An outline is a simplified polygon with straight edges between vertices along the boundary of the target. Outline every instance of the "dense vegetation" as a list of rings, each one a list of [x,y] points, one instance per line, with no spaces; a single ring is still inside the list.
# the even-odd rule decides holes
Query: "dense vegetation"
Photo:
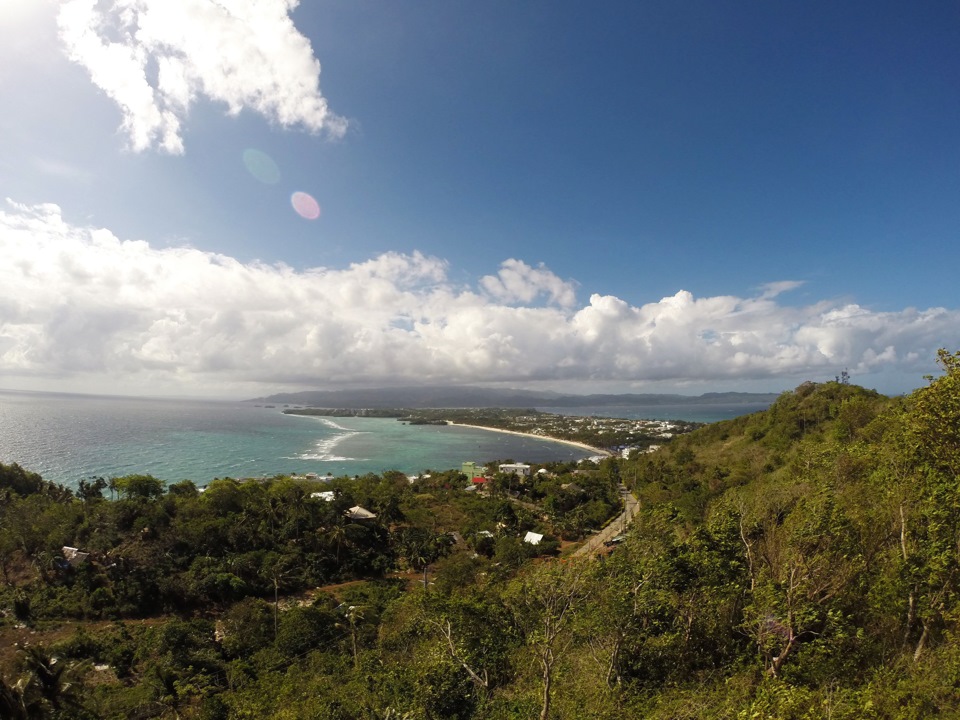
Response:
[[[29,637],[15,630],[43,631],[68,619],[79,621],[77,636],[52,649],[62,657],[91,662],[77,667],[96,688],[82,694],[92,717],[152,717],[196,711],[205,697],[223,694],[223,678],[266,650],[265,667],[284,668],[325,641],[359,659],[386,604],[432,573],[432,584],[450,589],[483,570],[490,577],[505,577],[532,557],[556,555],[562,539],[577,540],[596,529],[620,510],[616,465],[611,460],[598,465],[549,464],[529,479],[498,473],[492,464],[485,490],[479,491],[457,470],[412,478],[396,472],[319,483],[282,477],[264,481],[216,480],[202,490],[187,480],[167,487],[151,476],[82,479],[74,493],[16,465],[0,465],[0,607],[4,611],[3,638]],[[19,704],[21,713],[57,710],[40,690],[26,654],[5,658],[0,650],[0,718]],[[103,683],[91,664],[110,665],[115,681]],[[349,510],[358,505],[376,514],[372,519],[351,519]],[[165,633],[174,633],[183,647],[163,651]],[[522,541],[529,530],[545,536],[537,546]],[[362,596],[362,610],[338,605]],[[336,597],[315,588],[341,585]],[[225,634],[219,643],[213,634],[215,624]],[[373,581],[370,585],[350,585],[358,579]],[[195,646],[203,662],[187,651]],[[18,685],[26,677],[34,684]]]
[[[521,487],[516,478],[498,478],[487,498],[464,492],[455,472],[409,482],[397,474],[336,481],[334,503],[310,497],[309,486],[285,478],[257,484],[220,481],[201,494],[187,482],[164,489],[149,477],[122,478],[113,483],[116,501],[99,497],[109,486],[85,482],[75,497],[14,466],[1,471],[4,633],[35,631],[39,640],[8,657],[0,693],[0,716],[16,717],[381,718],[490,720],[504,718],[922,718],[960,714],[960,422],[960,354],[940,353],[944,374],[908,397],[891,399],[843,382],[800,385],[765,412],[705,427],[649,454],[614,460],[576,476],[559,467]],[[621,478],[644,505],[626,540],[602,561],[532,557],[536,549],[519,540],[526,528],[574,538],[612,512]],[[359,503],[379,514],[371,525],[343,521],[345,508]],[[71,565],[60,560],[62,544],[90,551],[93,562]],[[294,591],[325,585],[324,590],[294,597]],[[85,619],[65,630],[66,617]]]

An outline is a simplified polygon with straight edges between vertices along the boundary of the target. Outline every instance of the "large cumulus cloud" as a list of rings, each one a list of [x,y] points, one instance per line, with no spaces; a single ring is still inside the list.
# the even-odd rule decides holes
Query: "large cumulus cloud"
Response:
[[[755,297],[696,297],[686,291],[638,307],[611,295],[593,295],[585,305],[576,303],[575,283],[559,278],[547,268],[510,259],[472,288],[451,283],[445,260],[420,254],[388,253],[348,267],[298,270],[283,265],[245,264],[232,258],[189,248],[155,248],[140,240],[122,240],[106,229],[70,225],[55,205],[25,206],[9,202],[0,219],[0,372],[5,377],[105,377],[143,385],[160,382],[189,389],[232,383],[289,384],[530,381],[716,381],[810,374],[827,378],[845,366],[855,373],[926,368],[939,346],[959,344],[960,312],[941,308],[878,313],[854,304],[823,301],[798,308],[779,303],[778,295],[794,283],[774,283],[760,288]]]
[[[65,0],[58,15],[60,34],[69,58],[87,68],[93,82],[119,105],[123,115],[122,127],[136,152],[156,146],[177,155],[184,151],[182,126],[192,104],[201,96],[225,104],[232,115],[247,107],[284,126],[302,126],[311,131],[325,130],[335,137],[344,134],[346,121],[332,113],[319,89],[320,66],[306,37],[297,31],[289,15],[299,0]]]

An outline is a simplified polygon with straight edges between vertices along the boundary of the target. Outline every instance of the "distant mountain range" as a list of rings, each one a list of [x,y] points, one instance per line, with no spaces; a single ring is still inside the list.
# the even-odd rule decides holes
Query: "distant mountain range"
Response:
[[[610,394],[568,395],[552,392],[543,392],[514,389],[494,389],[475,387],[402,387],[388,388],[281,393],[254,399],[249,402],[265,402],[328,408],[504,408],[638,406],[729,404],[770,404],[778,397],[779,393],[745,393],[739,392],[707,393],[696,396],[673,394]]]

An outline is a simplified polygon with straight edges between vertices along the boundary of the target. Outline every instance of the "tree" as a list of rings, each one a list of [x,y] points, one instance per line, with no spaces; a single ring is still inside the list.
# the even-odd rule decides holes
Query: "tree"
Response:
[[[11,720],[28,720],[39,717],[40,710],[37,700],[27,697],[28,684],[25,679],[19,679],[16,683],[8,684],[0,675],[0,717]]]
[[[273,623],[273,610],[269,604],[258,598],[248,598],[233,605],[223,617],[223,635],[222,646],[227,655],[233,657],[242,657],[250,655],[269,645],[276,635]]]
[[[274,593],[274,637],[277,637],[279,622],[279,594],[281,586],[287,579],[293,576],[298,572],[298,568],[292,566],[291,558],[274,553],[270,553],[264,560],[261,570],[262,575],[270,579]]]
[[[953,354],[942,348],[938,353],[938,362],[946,374],[936,378],[928,377],[929,385],[916,391],[912,397],[912,406],[908,419],[908,433],[916,449],[916,461],[921,465],[952,478],[960,477],[960,351]]]
[[[960,352],[952,353],[942,349],[938,352],[938,362],[946,373],[938,378],[928,377],[929,385],[914,392],[901,419],[905,432],[905,446],[901,449],[907,454],[910,502],[901,505],[901,544],[905,578],[910,589],[905,641],[912,636],[914,623],[919,622],[920,634],[914,649],[914,659],[919,660],[933,634],[941,629],[960,595],[960,497],[957,492],[957,482],[960,477]]]
[[[276,642],[277,649],[287,657],[294,658],[321,646],[333,637],[336,626],[336,619],[331,612],[314,606],[294,607],[284,611],[281,616]]]
[[[20,496],[25,496],[30,494],[42,492],[46,483],[39,474],[25,470],[19,465],[15,463],[8,465],[0,463],[0,489],[8,489]]]
[[[465,586],[448,595],[434,594],[420,604],[423,614],[423,620],[439,639],[441,649],[455,668],[464,673],[482,697],[487,697],[489,692],[510,677],[509,657],[516,644],[516,635],[511,628],[511,616],[502,603],[469,586]]]
[[[127,499],[152,500],[160,498],[164,493],[164,482],[150,475],[134,474],[114,479],[114,486],[119,494]]]
[[[19,663],[23,674],[13,687],[0,682],[0,717],[26,720],[33,718],[56,717],[82,717],[81,692],[82,687],[79,683],[79,678],[87,664],[71,662],[50,654],[44,648],[37,646],[27,646],[19,650]]]
[[[644,551],[655,550],[649,547],[634,547],[635,539],[630,539],[622,549],[614,553],[602,564],[596,564],[595,576],[592,581],[597,589],[596,597],[589,605],[583,619],[585,632],[592,655],[600,667],[604,681],[611,688],[621,683],[623,676],[623,654],[628,643],[640,644],[645,641],[650,630],[656,626],[656,617],[663,614],[663,591],[657,587],[654,566],[658,559],[657,555],[647,555]]]
[[[102,490],[107,487],[107,481],[102,477],[95,477],[88,479],[81,479],[78,484],[78,490],[77,494],[80,499],[86,502],[103,498]]]
[[[504,599],[512,613],[515,625],[520,631],[540,667],[541,689],[541,705],[540,720],[549,720],[557,661],[571,645],[573,637],[569,631],[574,618],[583,608],[592,590],[589,580],[589,560],[548,562],[521,573],[508,589]]]
[[[854,585],[862,569],[862,556],[856,544],[856,536],[845,513],[829,490],[825,489],[804,497],[785,513],[781,510],[764,518],[753,564],[751,600],[745,609],[746,625],[751,631],[766,664],[766,671],[773,676],[779,675],[785,662],[795,654],[801,643],[817,639],[823,644],[829,642],[834,634],[842,637],[843,631],[837,625],[845,615],[844,594]],[[748,560],[751,550],[747,544]]]
[[[422,572],[424,591],[428,590],[427,573],[430,565],[448,552],[451,543],[449,536],[442,534],[437,534],[421,528],[407,528],[402,532],[399,542],[401,555],[413,569]]]

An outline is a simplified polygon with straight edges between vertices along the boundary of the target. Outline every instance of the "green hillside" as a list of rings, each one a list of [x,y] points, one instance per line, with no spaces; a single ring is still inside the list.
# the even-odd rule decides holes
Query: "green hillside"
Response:
[[[940,352],[943,373],[907,398],[889,398],[843,382],[807,383],[783,395],[765,412],[709,425],[632,459],[546,467],[529,480],[492,473],[487,494],[465,493],[459,472],[439,473],[410,482],[400,474],[337,479],[332,503],[312,498],[308,485],[285,477],[262,483],[216,482],[202,494],[188,482],[166,488],[141,475],[83,487],[77,497],[16,467],[0,467],[0,556],[3,573],[0,668],[0,716],[84,718],[307,718],[440,720],[680,718],[924,718],[960,716],[960,368],[960,354]],[[616,513],[621,480],[643,506],[625,538],[598,559],[580,560],[571,550]],[[89,563],[67,566],[58,553],[64,544],[92,552]],[[377,513],[373,521],[345,522],[343,512],[357,503]],[[546,536],[540,547],[522,541],[530,531]]]

